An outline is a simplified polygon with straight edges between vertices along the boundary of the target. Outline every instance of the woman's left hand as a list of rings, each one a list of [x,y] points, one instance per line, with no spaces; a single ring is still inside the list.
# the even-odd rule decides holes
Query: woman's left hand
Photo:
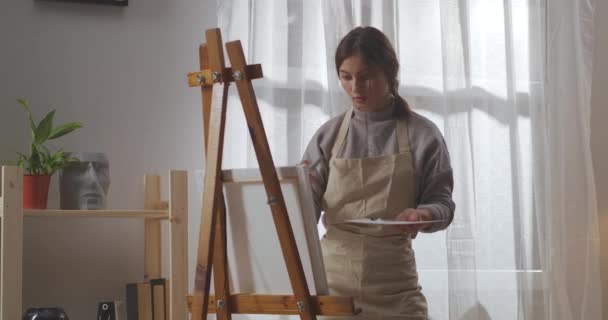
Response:
[[[397,216],[395,220],[400,221],[408,221],[412,222],[417,221],[427,221],[432,220],[432,216],[431,212],[427,209],[420,209],[408,208],[403,211]],[[401,230],[411,235],[412,239],[416,237],[418,232],[429,227],[432,223],[423,223],[419,224],[405,225],[398,226]]]

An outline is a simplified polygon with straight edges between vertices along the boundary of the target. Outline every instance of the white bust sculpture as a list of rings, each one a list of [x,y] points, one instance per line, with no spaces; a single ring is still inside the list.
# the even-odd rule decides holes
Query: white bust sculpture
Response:
[[[68,166],[59,172],[60,186],[60,205],[61,209],[82,209],[101,210],[106,208],[107,193],[110,185],[109,164],[106,156],[102,153],[94,153],[82,152],[80,153],[70,153],[70,156],[79,159],[81,162]]]

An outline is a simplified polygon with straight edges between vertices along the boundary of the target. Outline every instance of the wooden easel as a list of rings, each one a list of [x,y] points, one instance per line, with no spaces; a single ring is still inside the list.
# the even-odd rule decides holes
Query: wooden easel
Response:
[[[208,312],[215,312],[218,319],[231,319],[232,313],[253,314],[290,314],[299,315],[302,320],[316,319],[316,315],[329,315],[344,316],[356,314],[352,297],[311,296],[307,284],[274,164],[262,122],[251,80],[263,77],[261,65],[247,65],[240,41],[233,41],[225,44],[232,67],[226,69],[224,61],[221,35],[219,29],[211,29],[206,31],[207,44],[202,44],[199,49],[201,71],[190,73],[188,77],[190,86],[200,86],[202,91],[203,107],[204,136],[206,155],[206,166],[198,252],[195,279],[195,291],[191,299],[192,320],[206,319]],[[221,177],[221,168],[228,88],[230,82],[235,82],[245,114],[273,217],[294,295],[232,294],[230,290],[226,243],[226,214]],[[215,296],[209,295],[212,264],[214,269],[214,280]]]

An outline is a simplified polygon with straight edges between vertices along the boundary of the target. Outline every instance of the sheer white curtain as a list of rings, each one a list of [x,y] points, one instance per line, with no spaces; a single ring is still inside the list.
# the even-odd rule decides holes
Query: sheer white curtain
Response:
[[[271,1],[221,0],[218,4],[218,17],[225,41],[241,39],[250,63],[262,63],[265,79],[253,81],[276,166],[297,164],[309,139],[322,123],[350,106],[338,85],[333,58],[338,41],[354,26],[372,25],[386,33],[394,44],[401,62],[400,90],[416,111],[430,118],[442,130],[450,150],[455,178],[454,198],[457,206],[454,222],[447,231],[418,237],[415,246],[422,287],[429,302],[429,314],[434,319],[599,319],[601,315],[599,279],[599,241],[589,143],[589,110],[593,1],[571,0],[418,0],[407,1],[306,0]],[[236,95],[230,100],[223,167],[257,167]]]

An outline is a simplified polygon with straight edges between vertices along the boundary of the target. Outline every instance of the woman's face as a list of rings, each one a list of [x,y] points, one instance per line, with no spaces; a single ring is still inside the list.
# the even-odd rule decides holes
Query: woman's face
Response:
[[[354,106],[361,111],[378,111],[384,108],[390,91],[388,82],[384,74],[380,68],[366,65],[361,57],[357,54],[347,58],[343,61],[339,68],[339,78],[342,86],[345,91],[350,97]]]

